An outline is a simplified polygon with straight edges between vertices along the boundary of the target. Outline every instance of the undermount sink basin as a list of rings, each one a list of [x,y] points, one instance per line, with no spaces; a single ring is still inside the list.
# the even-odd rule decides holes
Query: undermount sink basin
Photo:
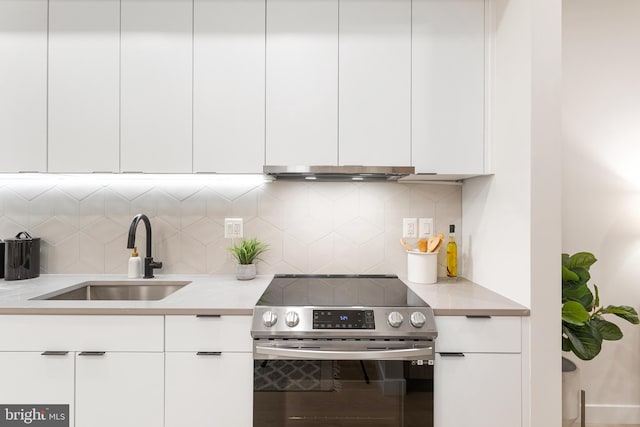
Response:
[[[150,301],[161,300],[192,282],[186,281],[87,281],[53,292],[32,298],[34,300],[120,300]]]

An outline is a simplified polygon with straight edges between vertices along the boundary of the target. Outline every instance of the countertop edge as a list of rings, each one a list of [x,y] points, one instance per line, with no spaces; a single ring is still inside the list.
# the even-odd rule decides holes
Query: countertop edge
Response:
[[[60,307],[24,307],[8,308],[0,308],[0,315],[142,315],[245,315],[253,315],[253,308],[211,308],[207,309],[189,308],[102,308],[84,307],[80,308]]]
[[[434,316],[493,316],[497,317],[504,316],[511,316],[526,317],[530,316],[530,309],[455,309],[436,309],[434,311]]]

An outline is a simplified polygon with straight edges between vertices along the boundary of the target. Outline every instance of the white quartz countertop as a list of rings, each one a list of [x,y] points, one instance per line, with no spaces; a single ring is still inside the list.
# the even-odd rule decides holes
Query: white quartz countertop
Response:
[[[239,281],[232,275],[159,275],[152,279],[128,279],[122,275],[42,275],[38,278],[18,281],[0,281],[0,314],[209,314],[232,315],[251,315],[256,303],[273,277],[272,275],[259,275],[253,280]],[[94,281],[129,281],[134,282],[185,281],[192,282],[159,301],[100,301],[32,300],[32,298],[83,282]]]
[[[401,278],[417,295],[432,307],[436,316],[529,316],[531,312],[528,308],[517,303],[484,287],[463,278],[458,278],[454,282],[445,277],[439,279],[437,284],[417,284]]]
[[[160,275],[153,279],[127,279],[122,275],[43,275],[38,278],[18,281],[0,281],[0,314],[167,314],[182,315],[202,314],[233,315],[251,315],[254,307],[272,278],[272,275],[259,275],[254,280],[239,281],[232,275]],[[506,298],[488,289],[464,279],[459,279],[455,282],[450,282],[445,278],[432,285],[417,284],[401,278],[414,292],[434,309],[435,315],[444,316],[484,315],[529,316],[529,309]],[[87,301],[33,300],[33,298],[84,282],[93,280],[100,281],[187,281],[191,283],[161,300],[155,301]]]

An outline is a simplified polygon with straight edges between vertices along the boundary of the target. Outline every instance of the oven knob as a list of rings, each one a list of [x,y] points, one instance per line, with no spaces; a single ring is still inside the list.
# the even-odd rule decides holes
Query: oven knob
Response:
[[[393,311],[395,312],[391,312],[388,316],[388,321],[389,325],[395,328],[399,328],[403,321],[403,317],[401,313],[397,312]]]
[[[410,317],[410,322],[414,327],[419,328],[423,327],[425,323],[426,319],[425,315],[421,312],[413,312]]]
[[[286,313],[285,319],[285,323],[290,327],[295,327],[299,322],[299,315],[295,312],[291,311]]]
[[[278,317],[276,313],[272,311],[268,311],[263,314],[262,319],[265,326],[270,327],[274,325],[277,321]]]

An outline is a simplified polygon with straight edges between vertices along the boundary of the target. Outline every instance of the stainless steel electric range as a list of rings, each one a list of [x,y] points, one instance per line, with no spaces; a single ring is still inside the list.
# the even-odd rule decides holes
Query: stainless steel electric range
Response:
[[[394,275],[276,275],[263,294],[254,310],[252,333],[254,341],[254,427],[279,426],[344,426],[367,425],[398,427],[433,427],[433,366],[437,333],[432,309]]]

